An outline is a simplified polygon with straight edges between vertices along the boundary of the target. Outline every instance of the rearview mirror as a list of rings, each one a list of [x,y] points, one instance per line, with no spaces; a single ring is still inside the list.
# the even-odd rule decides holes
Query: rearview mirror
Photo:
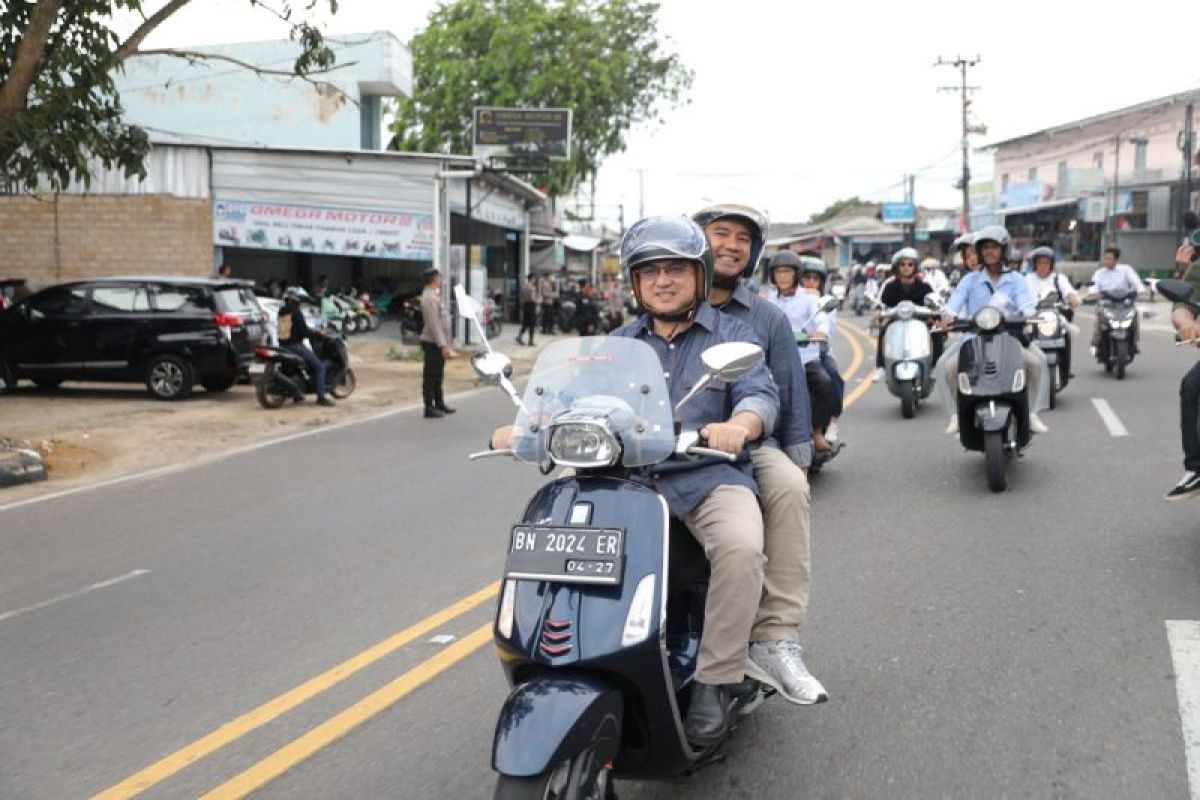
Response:
[[[938,308],[941,304],[941,300],[937,293],[931,292],[924,297],[923,304],[931,308]]]
[[[840,305],[840,301],[836,296],[830,295],[826,295],[820,299],[820,310],[827,313],[836,309]]]
[[[1165,297],[1173,302],[1182,303],[1187,303],[1191,302],[1194,291],[1193,286],[1187,281],[1176,279],[1163,279],[1157,282],[1157,290]]]
[[[479,376],[491,383],[498,383],[502,377],[507,378],[511,377],[513,370],[512,362],[507,355],[494,351],[489,352],[476,352],[471,359],[471,365]]]
[[[708,374],[717,379],[726,382],[732,382],[764,361],[763,349],[758,345],[746,342],[727,342],[706,349],[700,356]]]

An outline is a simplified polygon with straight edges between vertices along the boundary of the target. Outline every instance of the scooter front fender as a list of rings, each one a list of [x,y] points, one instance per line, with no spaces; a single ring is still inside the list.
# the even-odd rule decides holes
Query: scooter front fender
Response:
[[[1053,349],[1049,349],[1044,351],[1043,351],[1046,359],[1047,365],[1051,367],[1057,365],[1059,358],[1058,351]]]
[[[978,429],[983,432],[1003,431],[1007,428],[1011,414],[1011,409],[1007,404],[997,403],[988,403],[977,406],[975,410],[975,422]]]
[[[527,777],[540,774],[591,746],[598,747],[597,757],[603,763],[615,757],[619,749],[623,722],[624,703],[620,691],[613,685],[589,675],[556,673],[538,676],[514,688],[506,700],[498,718],[493,747],[492,766],[497,773],[517,777]]]

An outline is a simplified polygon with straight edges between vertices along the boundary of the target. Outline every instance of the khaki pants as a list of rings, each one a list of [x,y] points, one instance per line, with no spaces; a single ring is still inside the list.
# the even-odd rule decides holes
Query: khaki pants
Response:
[[[810,490],[808,481],[802,470],[778,448],[761,447],[752,452],[754,477],[759,486],[764,519],[764,552],[767,560],[764,569],[763,593],[751,635],[751,641],[762,641],[798,638],[798,631],[805,619],[810,590]]]
[[[711,573],[706,602],[704,630],[700,645],[696,679],[705,684],[730,684],[742,681],[748,654],[748,645],[761,595],[763,582],[763,522],[757,499],[751,489],[738,485],[722,485],[715,488],[683,521],[701,545],[710,563]]]

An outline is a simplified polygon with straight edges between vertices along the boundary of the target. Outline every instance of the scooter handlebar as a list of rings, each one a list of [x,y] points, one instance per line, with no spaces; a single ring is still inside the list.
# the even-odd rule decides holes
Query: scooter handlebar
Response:
[[[705,456],[724,459],[733,462],[738,459],[738,455],[724,451],[696,445],[692,445],[686,449],[686,455]]]

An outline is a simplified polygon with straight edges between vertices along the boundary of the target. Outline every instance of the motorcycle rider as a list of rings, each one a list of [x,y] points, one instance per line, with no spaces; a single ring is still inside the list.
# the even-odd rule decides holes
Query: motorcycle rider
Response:
[[[770,260],[770,280],[777,290],[770,301],[783,311],[789,321],[793,336],[802,334],[811,341],[818,342],[815,346],[801,346],[798,350],[804,368],[811,408],[812,433],[815,450],[828,452],[832,447],[825,435],[836,405],[836,389],[830,377],[819,361],[819,341],[828,335],[828,329],[819,325],[819,303],[816,295],[801,288],[800,283],[804,260],[791,250],[777,252]]]
[[[1182,447],[1184,454],[1185,475],[1164,497],[1169,501],[1180,501],[1200,496],[1200,361],[1197,361],[1185,375],[1180,384]],[[1191,308],[1177,303],[1172,312],[1171,321],[1181,341],[1193,341],[1200,348],[1200,324]],[[1192,262],[1197,252],[1191,244],[1183,244],[1176,253],[1176,269],[1196,290],[1200,292],[1200,264]]]
[[[928,256],[920,263],[921,276],[924,282],[928,284],[933,291],[948,298],[951,290],[949,279],[937,259]]]
[[[1061,300],[1069,306],[1064,312],[1064,317],[1069,321],[1073,320],[1074,310],[1081,304],[1081,298],[1066,276],[1056,271],[1056,258],[1053,248],[1046,246],[1039,246],[1029,253],[1029,261],[1033,270],[1025,276],[1027,283],[1035,301],[1038,302],[1052,291],[1058,291]],[[1071,376],[1071,333],[1069,325],[1065,333],[1066,345],[1062,356],[1064,373]]]
[[[1125,292],[1132,291],[1139,294],[1146,288],[1137,272],[1129,264],[1119,263],[1121,251],[1115,245],[1104,249],[1102,256],[1102,263],[1092,276],[1089,296],[1098,295],[1104,292]],[[1134,352],[1138,352],[1140,337],[1138,314],[1134,314],[1133,319],[1131,338]],[[1094,353],[1101,343],[1102,327],[1098,322],[1095,326],[1091,344]]]
[[[1004,293],[1019,312],[1028,316],[1034,312],[1035,304],[1024,277],[1017,273],[1006,269],[1005,256],[1010,240],[1007,230],[998,224],[980,230],[974,237],[974,248],[979,255],[980,268],[964,277],[947,304],[946,317],[939,327],[943,328],[956,316],[973,317],[978,310],[988,304],[994,294]],[[1036,413],[1049,405],[1048,369],[1043,352],[1023,342],[1022,356],[1029,385],[1037,387],[1034,400],[1030,405],[1030,431],[1043,434],[1048,430]],[[950,416],[947,434],[956,434],[959,429],[957,406],[957,380],[960,340],[958,344],[948,349],[939,361],[934,373],[944,377],[940,380],[943,403]]]
[[[975,246],[976,242],[976,235],[968,232],[961,235],[954,240],[952,247],[961,258],[964,275],[978,270],[980,266],[978,254]]]
[[[751,453],[755,480],[760,488],[763,511],[765,564],[763,594],[752,631],[747,674],[776,688],[785,699],[800,705],[827,700],[826,690],[804,665],[798,632],[806,617],[810,588],[810,488],[804,471],[812,461],[812,433],[808,392],[803,365],[787,317],[775,306],[752,291],[746,282],[757,266],[765,241],[767,217],[749,206],[729,204],[708,207],[696,213],[692,219],[702,226],[715,258],[709,305],[750,325],[765,346],[766,363],[780,394],[780,412],[773,437]]]
[[[750,637],[763,587],[763,521],[749,461],[700,463],[697,468],[648,478],[665,499],[673,516],[682,520],[703,547],[711,568],[704,629],[685,727],[687,738],[698,747],[714,746],[728,734],[731,718],[731,693],[744,681]],[[654,349],[665,369],[672,402],[677,403],[704,374],[700,354],[711,346],[730,341],[760,343],[753,330],[740,320],[716,310],[706,303],[713,269],[712,253],[702,230],[688,218],[648,217],[634,224],[626,233],[621,245],[621,261],[642,314],[612,334],[643,340]],[[761,364],[734,382],[703,391],[680,411],[685,425],[697,427],[710,448],[734,453],[772,433],[779,413],[778,394],[766,366]],[[512,425],[495,430],[489,443],[494,449],[509,448],[513,437]]]
[[[317,405],[331,407],[336,404],[326,394],[325,378],[326,374],[325,364],[305,342],[315,335],[308,325],[300,306],[302,301],[310,298],[303,288],[293,287],[285,291],[283,298],[284,304],[279,313],[278,322],[278,330],[280,346],[303,359],[313,379]]]
[[[892,263],[895,274],[884,287],[880,296],[880,301],[885,308],[892,308],[906,300],[920,307],[924,307],[925,297],[935,291],[917,272],[917,263],[918,253],[914,248],[906,247],[893,254]],[[881,323],[876,352],[876,373],[873,379],[877,382],[886,381],[884,368],[883,339],[887,326]],[[945,339],[945,332],[933,332],[931,342],[932,346],[931,355],[932,359],[935,363],[940,356]],[[881,312],[877,310],[873,313],[877,320],[881,318]]]
[[[835,308],[829,311],[819,311],[816,318],[817,325],[822,335],[816,347],[819,362],[829,377],[834,389],[834,401],[831,419],[824,436],[832,447],[837,447],[837,421],[843,411],[844,383],[840,370],[829,344],[836,338],[839,311]],[[801,286],[805,291],[819,299],[826,294],[829,277],[828,269],[820,257],[811,253],[801,255],[802,267],[800,277]]]

